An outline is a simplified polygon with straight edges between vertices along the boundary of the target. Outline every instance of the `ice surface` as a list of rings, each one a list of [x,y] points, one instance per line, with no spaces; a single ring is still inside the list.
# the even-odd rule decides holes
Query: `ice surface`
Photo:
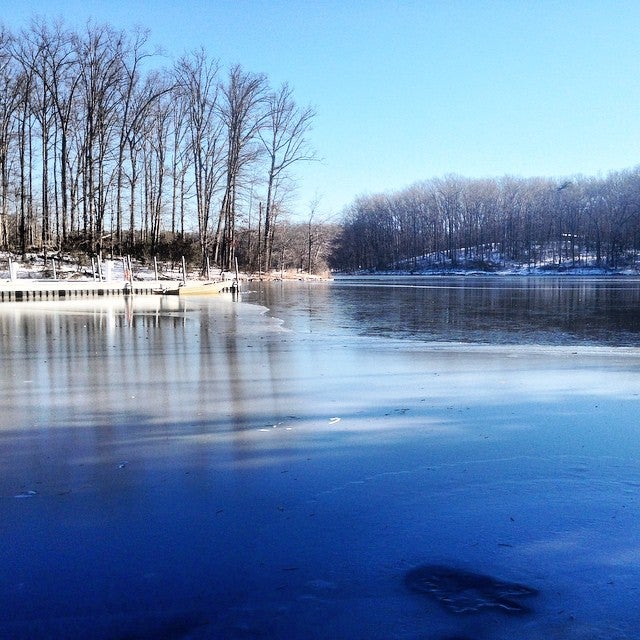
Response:
[[[0,489],[0,638],[315,638],[529,640],[638,638],[640,566],[638,395],[640,391],[640,352],[632,347],[446,344],[357,335],[341,326],[319,327],[313,292],[293,288],[267,316],[261,307],[224,299],[150,304],[141,300],[67,306],[30,305],[1,306]],[[422,565],[445,565],[537,589],[528,616],[510,617],[490,609],[463,618],[405,589],[405,572]],[[331,294],[316,290],[318,300]]]
[[[405,575],[405,585],[412,591],[430,596],[443,605],[447,610],[457,614],[471,614],[490,609],[512,615],[526,614],[531,612],[528,606],[521,601],[524,598],[536,595],[538,590],[516,583],[506,582],[486,575],[460,570],[454,567],[435,565],[425,565],[409,570]]]

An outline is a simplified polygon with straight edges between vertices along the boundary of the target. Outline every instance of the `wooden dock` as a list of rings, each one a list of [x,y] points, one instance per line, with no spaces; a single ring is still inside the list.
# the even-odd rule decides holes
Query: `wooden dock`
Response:
[[[224,281],[193,281],[182,283],[175,289],[166,290],[164,293],[168,295],[191,296],[198,296],[225,293],[232,293],[237,292],[237,286],[235,281],[229,280]]]
[[[19,279],[0,281],[0,302],[34,301],[74,299],[89,297],[146,295],[208,295],[236,291],[235,281],[229,280],[216,282],[190,281],[149,280],[117,281],[75,280],[40,280],[19,278]]]

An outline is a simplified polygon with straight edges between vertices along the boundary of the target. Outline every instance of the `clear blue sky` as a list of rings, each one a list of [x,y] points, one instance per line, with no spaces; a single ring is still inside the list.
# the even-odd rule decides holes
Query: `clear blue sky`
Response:
[[[201,46],[225,64],[238,62],[251,71],[266,73],[274,86],[288,80],[300,104],[314,104],[317,114],[312,141],[322,161],[300,171],[298,209],[303,215],[317,193],[323,214],[338,213],[358,195],[398,189],[420,180],[452,173],[470,177],[501,176],[546,176],[593,175],[640,165],[640,3],[636,0],[428,0],[418,1],[370,0],[108,0],[5,0],[0,18],[12,31],[28,24],[30,16],[61,17],[72,27],[91,17],[123,29],[138,23],[151,29],[151,40],[173,58]]]

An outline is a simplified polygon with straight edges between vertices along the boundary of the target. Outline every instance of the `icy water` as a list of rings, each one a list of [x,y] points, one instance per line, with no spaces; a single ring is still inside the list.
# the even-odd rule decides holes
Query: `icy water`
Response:
[[[167,299],[0,304],[0,472],[0,638],[320,639],[507,640],[640,638],[640,281],[631,279],[466,278],[339,279],[332,283],[251,285],[240,303],[227,298]]]

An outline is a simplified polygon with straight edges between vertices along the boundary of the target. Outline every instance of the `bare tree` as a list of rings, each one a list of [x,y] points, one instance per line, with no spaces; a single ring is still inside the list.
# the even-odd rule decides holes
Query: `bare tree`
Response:
[[[10,170],[12,141],[16,133],[16,113],[19,106],[21,95],[21,76],[13,57],[11,49],[13,37],[4,27],[0,26],[0,248],[7,250],[9,239],[8,222],[10,194]]]
[[[34,232],[33,221],[33,197],[32,181],[33,177],[32,164],[32,141],[31,137],[33,116],[31,108],[30,93],[34,75],[29,71],[21,70],[18,83],[20,89],[19,100],[16,111],[19,173],[19,212],[18,235],[20,252],[25,255],[28,247],[32,245]]]
[[[33,20],[30,29],[22,29],[19,38],[15,40],[14,55],[19,61],[25,71],[30,76],[31,81],[27,98],[30,103],[31,113],[38,122],[40,134],[40,146],[41,188],[40,192],[41,218],[41,243],[46,247],[50,240],[49,199],[49,158],[50,144],[53,128],[53,102],[50,89],[49,67],[45,58],[45,47],[53,48],[52,37],[44,21]],[[33,137],[29,142],[33,145]]]
[[[172,118],[171,137],[172,141],[171,150],[171,170],[172,182],[171,189],[172,193],[171,200],[171,233],[174,238],[178,233],[182,239],[184,235],[185,212],[186,184],[186,175],[189,169],[189,149],[186,143],[188,131],[186,101],[179,99],[180,93],[174,88],[172,92],[173,108],[171,112]]]
[[[237,198],[242,172],[258,158],[259,147],[255,144],[265,120],[264,108],[267,89],[267,81],[264,75],[245,72],[238,64],[231,68],[227,82],[222,89],[223,101],[221,108],[222,119],[225,125],[227,139],[226,152],[226,180],[216,234],[214,261],[229,270],[233,265],[235,253],[235,234]]]
[[[120,98],[119,90],[124,75],[123,52],[127,36],[122,32],[117,32],[107,25],[96,25],[89,23],[83,36],[76,35],[75,40],[77,54],[82,63],[80,73],[80,83],[83,114],[85,119],[82,176],[84,232],[92,250],[101,251],[109,189],[112,185],[114,166],[111,160],[114,140],[117,135]]]
[[[223,126],[219,111],[219,94],[218,63],[210,60],[204,50],[200,50],[179,60],[176,69],[177,83],[187,116],[189,135],[189,146],[192,162],[198,230],[203,268],[210,248],[209,225],[214,196],[224,173],[224,149]]]
[[[135,243],[136,221],[136,190],[142,169],[138,165],[140,155],[145,155],[148,138],[153,127],[150,123],[155,119],[159,104],[165,96],[171,92],[171,85],[166,78],[157,73],[151,73],[143,82],[137,83],[126,100],[126,127],[124,121],[120,130],[120,136],[118,144],[118,159],[116,185],[116,246],[121,247],[123,228],[123,202],[124,180],[127,179],[129,190],[129,216],[128,239],[129,250],[133,251]],[[126,162],[122,147],[123,139],[126,146]],[[162,107],[161,111],[166,111],[166,107]]]
[[[68,237],[69,217],[68,181],[69,161],[69,142],[70,128],[77,119],[73,117],[74,100],[79,79],[79,61],[72,44],[72,35],[60,22],[56,22],[51,29],[43,21],[35,21],[32,25],[31,32],[38,45],[40,64],[34,66],[34,70],[42,83],[44,92],[48,94],[53,114],[49,125],[54,127],[53,160],[53,168],[55,220],[55,236],[58,242],[66,243]],[[48,188],[48,174],[46,170],[49,153],[43,153],[43,190]],[[43,214],[48,218],[49,201],[43,194]]]
[[[163,98],[155,101],[147,119],[147,128],[145,138],[144,156],[145,166],[145,217],[148,212],[149,220],[148,234],[146,239],[154,255],[157,249],[160,235],[163,207],[163,200],[165,193],[165,182],[170,131],[172,124],[172,104],[166,93]]]
[[[268,95],[268,117],[267,124],[260,132],[260,137],[267,156],[268,163],[267,176],[267,195],[265,205],[265,214],[263,246],[267,269],[270,265],[273,242],[273,231],[275,227],[276,202],[279,190],[288,176],[289,170],[295,163],[317,159],[310,147],[307,137],[316,113],[310,106],[304,109],[299,108],[294,101],[292,89],[285,82],[279,90]]]
[[[144,80],[141,69],[142,63],[157,54],[157,50],[152,52],[146,49],[149,35],[148,30],[136,28],[123,51],[122,58],[123,77],[119,87],[119,120],[117,172],[116,187],[116,224],[115,237],[118,248],[123,244],[123,207],[122,196],[123,192],[125,155],[127,147],[131,153],[132,141],[140,137],[137,130],[142,126],[141,122],[157,100],[172,90],[172,85],[157,73],[153,73]],[[134,231],[130,226],[128,239],[133,243]],[[130,224],[133,219],[130,214]],[[132,167],[132,173],[136,172]]]

